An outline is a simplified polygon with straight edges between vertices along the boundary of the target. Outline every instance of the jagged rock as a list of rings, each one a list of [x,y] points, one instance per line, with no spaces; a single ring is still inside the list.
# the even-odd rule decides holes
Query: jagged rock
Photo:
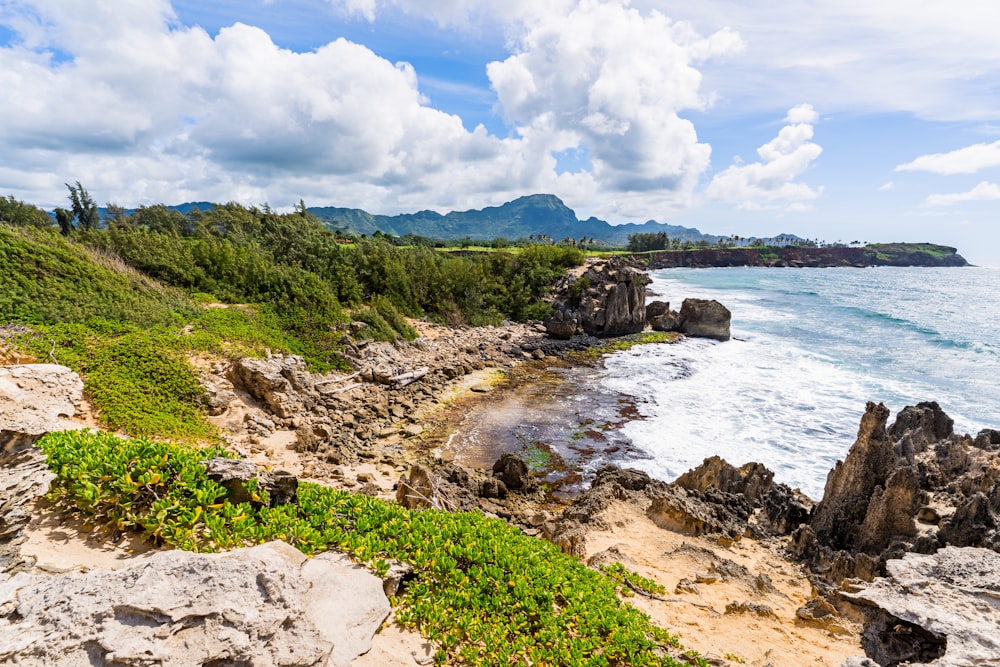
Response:
[[[263,506],[259,500],[254,499],[247,487],[248,482],[256,480],[258,489],[267,493],[269,507],[297,503],[298,480],[296,476],[284,471],[273,471],[259,470],[256,464],[244,459],[231,459],[219,457],[202,462],[208,477],[222,486],[227,490],[227,496],[231,503],[236,504],[246,502],[256,506]]]
[[[554,524],[545,523],[542,528],[544,537],[558,547],[563,553],[580,558],[584,557],[586,553],[586,529],[578,523],[569,521],[564,521]]]
[[[370,648],[372,637],[391,610],[379,580],[341,555],[328,553],[309,558],[283,542],[272,543],[222,554],[197,554],[179,551],[159,552],[137,564],[118,570],[95,569],[58,575],[20,573],[0,585],[0,662],[30,665],[90,666],[96,664],[150,665],[220,665],[345,666]]]
[[[494,477],[488,477],[482,481],[479,490],[479,496],[488,499],[503,499],[507,497],[508,491],[507,487],[501,479]]]
[[[688,298],[683,301],[679,315],[682,322],[679,330],[690,336],[709,338],[722,341],[726,341],[730,339],[731,312],[718,301]]]
[[[636,563],[635,559],[622,552],[622,547],[627,546],[623,544],[619,545],[614,545],[603,551],[596,553],[587,559],[587,565],[592,568],[598,568],[602,565],[606,565],[621,564],[627,566],[634,566]]]
[[[776,614],[771,606],[748,602],[734,602],[727,603],[724,614],[752,614],[760,617],[771,618],[777,618]]]
[[[746,531],[751,508],[748,502],[742,496],[734,494],[726,494],[716,489],[710,489],[703,494],[696,491],[689,491],[679,486],[672,486],[664,493],[653,500],[646,514],[656,523],[667,529],[694,535],[717,533],[735,539],[741,538]]]
[[[704,459],[702,464],[682,474],[674,483],[686,489],[702,492],[712,488],[728,493],[741,494],[754,506],[761,506],[764,499],[774,487],[774,474],[761,463],[751,462],[736,468],[717,455]]]
[[[997,528],[997,523],[992,514],[989,501],[983,493],[977,493],[960,505],[957,509],[940,527],[939,535],[946,543],[961,547],[974,546],[980,546],[984,544],[984,539]]]
[[[537,486],[525,462],[520,458],[506,451],[492,466],[493,475],[501,480],[507,489],[511,491],[531,491]]]
[[[28,447],[49,432],[79,429],[83,426],[69,420],[74,416],[83,396],[83,383],[79,376],[69,368],[54,364],[26,364],[0,367],[0,452],[12,453]]]
[[[651,281],[644,272],[629,266],[619,258],[592,261],[582,270],[568,273],[555,288],[551,322],[559,328],[569,328],[565,323],[575,320],[584,333],[597,336],[610,336],[641,332],[646,326],[645,286]]]
[[[41,452],[35,448],[30,447],[11,454],[0,455],[0,572],[15,572],[30,567],[34,562],[20,554],[20,547],[25,542],[24,529],[30,521],[31,517],[27,506],[45,494],[49,487],[51,481],[55,476],[49,469]]]
[[[987,665],[1000,663],[1000,605],[1000,555],[990,549],[945,547],[932,555],[911,554],[887,562],[888,576],[862,586],[860,591],[841,593],[845,597],[862,604],[866,619],[862,643],[868,656],[883,665],[895,665],[904,662],[914,665]]]
[[[895,462],[892,443],[886,431],[886,422],[890,412],[884,405],[868,402],[863,416],[856,441],[843,462],[839,460],[828,476],[822,501],[816,507],[810,525],[820,542],[837,550],[857,548],[859,544],[859,530],[869,509],[869,502],[876,488],[886,483]]]
[[[974,446],[980,449],[988,451],[995,451],[1000,450],[1000,431],[992,429],[983,429],[977,436],[974,441]]]

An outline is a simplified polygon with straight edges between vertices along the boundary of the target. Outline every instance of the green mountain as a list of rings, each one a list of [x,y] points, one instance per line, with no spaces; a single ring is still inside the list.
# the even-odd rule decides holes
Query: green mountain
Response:
[[[331,229],[350,233],[371,235],[378,231],[386,234],[402,236],[409,234],[442,239],[492,239],[501,237],[512,239],[546,236],[557,241],[567,238],[577,239],[587,237],[618,246],[625,246],[630,234],[665,232],[671,238],[695,242],[703,240],[714,242],[721,237],[701,233],[696,229],[650,221],[615,225],[594,217],[582,220],[555,195],[536,194],[519,198],[499,206],[440,214],[433,211],[423,211],[392,216],[374,215],[363,210],[337,207],[315,207],[307,209]]]

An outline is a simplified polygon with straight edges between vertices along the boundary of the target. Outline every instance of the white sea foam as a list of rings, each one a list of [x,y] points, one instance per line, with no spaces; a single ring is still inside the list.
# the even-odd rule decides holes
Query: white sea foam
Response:
[[[996,391],[1000,370],[995,323],[1000,320],[1000,290],[988,291],[994,281],[1000,289],[1000,271],[972,276],[963,269],[920,269],[820,271],[721,269],[654,273],[654,290],[677,306],[684,297],[716,298],[732,309],[734,341],[723,343],[691,339],[675,345],[640,346],[607,358],[602,388],[635,397],[645,419],[625,424],[623,431],[649,458],[628,462],[660,478],[671,479],[715,453],[736,465],[758,460],[775,471],[777,480],[800,488],[813,498],[820,498],[828,471],[853,443],[866,400],[882,401],[895,412],[906,405],[936,399],[956,422],[957,431],[999,426],[1000,402]],[[968,291],[986,279],[984,294]],[[935,314],[943,310],[950,315],[946,322]]]

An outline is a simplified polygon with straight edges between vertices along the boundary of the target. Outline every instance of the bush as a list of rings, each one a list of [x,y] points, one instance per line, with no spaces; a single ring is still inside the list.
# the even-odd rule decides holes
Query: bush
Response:
[[[281,539],[309,554],[330,549],[343,550],[383,575],[394,558],[412,565],[415,577],[396,603],[399,623],[417,629],[437,646],[436,661],[475,665],[541,664],[560,665],[679,665],[663,653],[663,647],[679,647],[677,639],[651,623],[649,617],[618,599],[615,580],[589,569],[548,542],[529,537],[504,522],[475,513],[451,513],[435,510],[413,511],[373,498],[302,482],[298,504],[268,508],[256,488],[248,489],[260,497],[260,505],[229,503],[222,488],[208,479],[198,462],[222,454],[219,449],[199,450],[143,440],[123,440],[104,433],[69,432],[50,434],[39,442],[56,477],[48,497],[65,511],[80,511],[92,522],[116,531],[136,530],[159,544],[191,550],[211,551]],[[702,659],[692,658],[693,664],[706,665]],[[618,581],[625,574],[613,572]]]

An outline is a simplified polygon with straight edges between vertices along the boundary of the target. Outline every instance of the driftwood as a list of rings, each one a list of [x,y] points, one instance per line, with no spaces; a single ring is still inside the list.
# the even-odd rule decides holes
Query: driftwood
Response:
[[[316,382],[315,386],[341,382],[346,382],[352,380],[361,374],[360,370],[354,373],[347,376],[343,377],[328,379]]]
[[[400,388],[408,385],[426,375],[430,370],[426,367],[422,367],[411,371],[395,375],[391,378],[390,383],[394,388]]]

